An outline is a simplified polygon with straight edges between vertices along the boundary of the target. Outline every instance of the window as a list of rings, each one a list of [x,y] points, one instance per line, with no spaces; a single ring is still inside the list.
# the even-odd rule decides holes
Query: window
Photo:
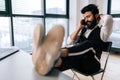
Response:
[[[63,45],[65,45],[68,34],[67,30],[68,26],[68,22],[69,16],[68,12],[69,0],[0,0],[0,23],[3,25],[0,25],[0,42],[2,42],[2,44],[0,44],[0,47],[3,47],[16,46],[26,51],[31,51],[32,49],[32,40],[34,28],[37,24],[43,24],[46,30],[46,34],[54,25],[59,24],[63,25],[65,29],[65,35]]]
[[[54,26],[57,24],[60,24],[64,26],[65,31],[65,35],[63,45],[64,47],[66,44],[68,33],[68,20],[69,16],[68,11],[69,13],[68,8],[69,4],[68,6],[69,0],[47,0],[45,1],[46,5],[45,8],[46,6],[45,13],[46,11],[45,16],[46,16],[45,21],[46,29],[46,33]]]
[[[18,14],[31,15],[42,15],[43,13],[43,7],[42,3],[43,5],[42,0],[12,0],[12,13],[14,14]]]
[[[11,43],[10,42],[10,18],[6,17],[0,17],[0,47],[9,47]]]
[[[7,15],[9,11],[8,8],[9,10],[9,5],[7,0],[0,0],[0,15]]]
[[[120,0],[109,0],[108,3],[108,13],[112,15],[113,17],[114,22],[113,25],[113,31],[110,37],[110,39],[113,43],[112,47],[118,49],[120,49],[120,44],[119,46],[120,42],[120,35],[119,37],[120,33],[120,5],[119,7]],[[116,8],[116,6],[117,6],[117,7]]]
[[[43,19],[41,18],[36,18],[32,17],[30,18],[26,17],[28,18],[24,17],[13,17],[13,21],[14,29],[13,28],[14,34],[14,38],[15,46],[17,46],[23,49],[23,50],[30,51],[32,50],[32,42],[33,32],[36,25],[37,24],[43,24]]]
[[[46,14],[66,14],[66,0],[46,0]]]
[[[111,0],[111,14],[120,14],[120,7],[119,4],[120,6],[120,1],[118,0]],[[117,6],[117,7],[116,8],[116,6]]]
[[[67,28],[68,24],[67,25],[68,21],[67,19],[59,18],[46,18],[46,33],[54,26],[57,24],[59,24],[63,25],[63,26],[65,30],[65,35],[63,43],[63,46],[65,46],[67,42],[66,42],[68,34],[68,26]]]
[[[6,10],[5,7],[6,9],[5,4],[5,0],[0,0],[0,11],[5,11]]]
[[[11,43],[11,37],[9,36],[11,36],[10,32],[11,34],[11,30],[10,26],[11,28],[10,23],[11,25],[10,21],[10,17],[6,17],[8,16],[4,17],[4,15],[7,15],[8,10],[7,5],[8,7],[6,0],[0,0],[0,47],[9,47]]]

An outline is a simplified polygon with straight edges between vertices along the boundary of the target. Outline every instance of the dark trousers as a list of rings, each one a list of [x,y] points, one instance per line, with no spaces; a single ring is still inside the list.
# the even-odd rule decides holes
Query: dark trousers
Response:
[[[91,50],[89,50],[89,51],[79,55],[75,56],[73,56],[61,57],[62,61],[62,65],[61,66],[56,69],[58,69],[62,71],[69,69],[74,68],[81,71],[82,72],[88,73],[88,74],[96,71],[100,69],[100,65],[99,61],[96,60],[94,56],[95,56],[95,53]],[[79,44],[77,44],[72,47],[68,48],[69,54],[73,54],[72,53],[76,54],[76,52],[81,52],[92,47],[93,47],[92,43],[88,41],[85,41]]]
[[[81,52],[87,49],[92,48],[93,48],[93,44],[89,41],[88,40],[84,41],[80,43],[76,44],[73,46],[68,48],[68,52],[71,53]]]

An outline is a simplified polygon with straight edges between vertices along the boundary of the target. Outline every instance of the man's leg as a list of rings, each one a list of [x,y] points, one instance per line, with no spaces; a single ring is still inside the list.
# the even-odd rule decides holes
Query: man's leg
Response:
[[[83,56],[67,56],[65,57],[60,57],[58,61],[55,65],[54,67],[59,70],[62,71],[67,70],[72,68],[76,68],[77,69],[81,68],[81,63],[82,59],[81,61],[82,57]]]
[[[46,75],[51,69],[54,65],[55,61],[56,60],[57,60],[60,55],[60,48],[61,48],[64,36],[64,28],[60,25],[56,25],[58,26],[53,27],[44,38],[42,42],[35,51],[33,49],[33,52],[35,52],[36,53],[33,53],[33,59],[34,60],[36,60],[35,64],[35,68],[38,73],[42,75]],[[37,38],[36,40],[35,42],[39,42],[39,41]],[[40,37],[41,36],[37,36],[33,38],[35,38],[38,37],[36,38]],[[38,33],[41,31],[39,28]],[[38,56],[34,56],[34,54],[38,54],[36,55]],[[32,44],[35,45],[37,44]]]
[[[99,66],[100,67],[98,60],[97,62],[97,58],[96,61],[94,57],[95,51],[93,48],[93,46],[91,42],[87,41],[86,41],[82,43],[78,45],[77,45],[67,48],[63,48],[61,51],[61,61],[58,61],[58,62],[55,67],[58,69],[63,71],[64,70],[73,68],[85,71],[86,66],[84,66],[84,64],[88,64],[90,68],[88,68],[90,72],[97,70],[99,70]],[[92,57],[92,61],[91,60],[88,62],[92,62],[91,63],[94,62],[93,64],[89,64],[85,62],[85,57],[90,56],[88,55],[93,55],[89,57]],[[90,58],[86,59],[89,60],[89,59]],[[96,66],[98,67],[93,67],[95,66]],[[92,67],[90,67],[91,65]]]
[[[93,46],[93,42],[92,44],[89,40],[85,40],[87,41],[84,41],[75,45],[71,47],[67,48],[69,53],[74,53],[81,52],[87,50],[93,50],[94,44]]]
[[[69,60],[66,60],[68,58],[69,59],[71,60],[71,58],[73,59],[76,60],[76,59],[73,58],[78,58],[76,56],[80,56],[79,58],[81,58],[81,56],[80,56],[81,54],[79,54],[72,57],[68,57],[71,56],[71,54],[76,54],[76,52],[80,53],[80,52],[84,52],[83,55],[85,52],[84,52],[85,50],[89,50],[87,52],[94,49],[93,48],[91,48],[93,45],[91,44],[91,42],[88,41],[84,41],[83,43],[77,45],[75,45],[71,47],[66,47],[66,48],[63,48],[61,49],[61,55],[60,56],[63,57],[64,59],[62,59],[60,58],[56,64],[55,67],[61,67],[62,64],[65,64],[63,63],[64,62],[66,61],[66,62],[68,62],[68,63],[66,63],[66,64],[69,64],[70,63]],[[65,59],[65,58],[67,58]],[[64,60],[65,60],[65,61]],[[72,61],[71,62],[72,62]],[[73,63],[72,64],[73,64]]]

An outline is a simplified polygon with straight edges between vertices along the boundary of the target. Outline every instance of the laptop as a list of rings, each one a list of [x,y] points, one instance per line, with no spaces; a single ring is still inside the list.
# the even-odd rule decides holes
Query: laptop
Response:
[[[0,48],[0,61],[15,53],[19,51],[19,49],[14,47],[9,47],[11,48]]]

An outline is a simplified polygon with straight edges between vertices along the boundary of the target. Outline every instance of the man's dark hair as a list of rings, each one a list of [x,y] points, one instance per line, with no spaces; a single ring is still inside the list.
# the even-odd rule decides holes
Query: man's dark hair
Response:
[[[88,11],[91,11],[94,15],[99,13],[98,7],[94,4],[90,4],[86,6],[81,10],[82,15],[83,14]]]

